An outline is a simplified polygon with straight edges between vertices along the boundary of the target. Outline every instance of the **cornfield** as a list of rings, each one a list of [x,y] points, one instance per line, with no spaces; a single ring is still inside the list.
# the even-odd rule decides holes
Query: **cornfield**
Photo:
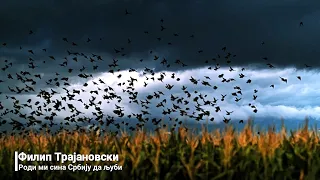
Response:
[[[256,132],[249,122],[242,131],[236,132],[232,126],[228,126],[223,130],[209,132],[204,128],[200,136],[182,127],[177,131],[168,133],[167,129],[162,129],[151,134],[139,130],[133,135],[123,132],[119,136],[109,135],[98,136],[94,134],[81,134],[76,132],[71,135],[64,132],[57,135],[42,134],[38,135],[31,133],[27,137],[15,136],[0,137],[0,179],[79,179],[83,180],[88,179],[179,179],[252,179],[256,180],[261,179],[265,180],[270,179],[274,180],[295,179],[320,179],[320,154],[319,137],[316,130],[309,130],[307,126],[301,128],[294,131],[287,132],[286,128],[282,127],[281,131],[277,132],[272,128],[263,132]],[[28,154],[52,154],[57,151],[67,154],[79,153],[84,154],[119,154],[118,166],[122,166],[122,170],[109,172],[104,170],[94,172],[74,171],[42,171],[38,170],[32,171],[14,171],[14,151],[24,152]],[[105,165],[111,162],[97,161],[95,162],[79,162],[83,164]],[[29,163],[50,165],[59,164],[59,162],[37,162],[28,162]]]

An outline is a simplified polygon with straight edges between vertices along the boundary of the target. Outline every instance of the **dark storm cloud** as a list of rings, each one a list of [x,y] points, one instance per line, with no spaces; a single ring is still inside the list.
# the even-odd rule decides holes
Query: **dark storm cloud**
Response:
[[[280,66],[290,66],[295,65],[302,67],[305,63],[315,66],[320,65],[317,57],[320,53],[318,49],[320,41],[320,30],[318,22],[320,2],[315,0],[309,1],[254,1],[250,0],[242,1],[151,1],[34,1],[30,2],[18,1],[12,1],[2,2],[0,8],[0,21],[3,26],[0,30],[0,40],[9,44],[6,48],[1,48],[1,55],[7,57],[16,57],[18,63],[23,64],[29,55],[15,52],[22,45],[25,53],[26,49],[34,49],[39,54],[33,59],[41,61],[49,55],[54,55],[58,58],[62,58],[67,55],[66,50],[81,52],[89,54],[94,53],[101,54],[106,60],[116,58],[113,48],[125,48],[126,57],[116,57],[122,60],[123,67],[138,67],[136,61],[142,58],[152,60],[153,55],[148,54],[151,49],[156,53],[172,62],[177,59],[184,61],[189,68],[203,65],[204,60],[214,58],[219,52],[222,56],[221,47],[226,46],[230,52],[238,56],[232,60],[235,65],[247,65],[251,63],[266,63],[260,58],[268,57],[270,62]],[[68,37],[69,41],[79,44],[77,48],[63,42],[61,37]],[[167,29],[163,32],[160,31],[160,18],[164,18],[164,25]],[[150,61],[150,65],[162,70],[162,67]],[[47,54],[40,53],[42,48],[48,48]],[[125,9],[134,14],[125,16]],[[28,36],[29,30],[33,30],[36,34]],[[126,44],[129,37],[132,41],[132,45]],[[162,37],[162,42],[157,42],[156,37]],[[304,27],[299,27],[300,21],[304,21]],[[201,54],[196,53],[201,48],[205,52]],[[89,43],[85,43],[88,37],[93,41]],[[174,37],[172,33],[179,33],[179,37]],[[192,34],[196,35],[194,39],[188,38]],[[144,34],[145,29],[149,31],[149,35]],[[168,46],[168,42],[173,43],[172,47]],[[141,68],[147,65],[141,63]],[[262,41],[266,43],[262,46]]]

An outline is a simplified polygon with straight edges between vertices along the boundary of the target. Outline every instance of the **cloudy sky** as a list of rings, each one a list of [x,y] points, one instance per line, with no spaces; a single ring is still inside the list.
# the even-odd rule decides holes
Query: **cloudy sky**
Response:
[[[23,105],[28,99],[32,99],[32,104],[37,101],[41,102],[39,105],[22,109],[20,113],[29,115],[38,106],[43,104],[44,100],[36,96],[40,90],[59,92],[51,98],[60,100],[67,94],[63,87],[63,77],[68,77],[70,86],[66,87],[72,93],[72,89],[85,90],[72,101],[63,103],[71,103],[87,117],[93,117],[94,107],[87,108],[77,99],[82,99],[85,104],[90,104],[91,95],[96,97],[95,102],[102,101],[101,108],[105,115],[116,116],[113,112],[116,104],[124,108],[124,121],[135,122],[126,117],[130,114],[142,114],[140,100],[145,101],[145,97],[161,90],[164,94],[159,99],[153,98],[147,110],[150,114],[144,117],[163,119],[178,118],[191,124],[196,122],[193,118],[179,116],[179,111],[164,116],[162,111],[173,108],[173,104],[178,105],[183,109],[189,108],[188,113],[196,112],[195,116],[199,114],[192,99],[200,94],[204,96],[206,101],[218,100],[214,105],[200,106],[206,111],[210,111],[209,119],[214,118],[213,123],[221,123],[225,117],[236,123],[241,119],[245,120],[250,117],[265,122],[277,121],[281,118],[296,122],[301,121],[306,117],[316,121],[320,116],[319,100],[320,95],[318,79],[319,75],[320,33],[320,1],[279,0],[259,1],[247,0],[239,2],[231,1],[209,1],[205,0],[181,1],[108,0],[109,1],[96,0],[88,2],[82,1],[36,1],[28,2],[13,0],[0,2],[0,23],[4,25],[0,30],[0,55],[1,65],[0,84],[2,112],[13,109],[11,96],[15,96]],[[22,70],[32,73],[23,78],[32,78],[38,83],[33,86],[36,92],[24,92],[18,95],[8,89],[24,88],[26,83],[17,80],[17,76]],[[139,105],[130,102],[128,93],[122,91],[129,85],[130,76],[139,80],[133,84],[138,94]],[[119,104],[116,99],[108,101],[103,99],[103,90],[111,86],[116,94],[123,99]],[[190,101],[187,105],[170,102],[171,95]],[[58,122],[71,114],[67,111],[59,111],[54,119]],[[152,75],[143,73],[146,67],[154,71],[155,81],[151,80]],[[62,86],[56,87],[54,79],[51,85],[45,82],[58,77]],[[78,77],[80,73],[93,74],[92,78],[83,79]],[[238,103],[232,93],[237,92],[235,86],[241,87],[242,95],[237,93]],[[165,108],[155,106],[164,99],[168,99]],[[10,114],[2,115],[2,119],[20,118]],[[182,85],[192,94],[189,100],[184,92]],[[221,73],[226,80],[232,78],[236,81],[222,82]],[[196,85],[189,81],[191,77],[200,81]],[[164,58],[168,61],[169,67],[160,63]],[[165,74],[163,82],[157,80],[163,72]],[[174,85],[171,91],[165,88],[166,84]],[[118,60],[116,69],[112,67],[113,60]],[[89,92],[101,89],[98,96]],[[203,86],[202,81],[208,81],[211,86]],[[216,106],[221,107],[221,112],[215,113]],[[187,66],[175,63],[178,59]],[[112,74],[109,69],[121,70]],[[121,87],[116,84],[123,82],[127,83]],[[287,79],[287,83],[281,81],[280,77]],[[43,112],[42,119],[50,113]],[[31,61],[37,68],[31,69]],[[80,55],[69,55],[67,51]],[[269,68],[268,63],[272,64],[275,68]],[[67,59],[67,66],[61,66]],[[8,74],[12,75],[13,79],[8,79]],[[34,77],[38,73],[42,79]],[[227,116],[226,111],[234,112]],[[254,90],[257,97],[253,100]],[[246,76],[239,79],[241,73]],[[219,70],[214,70],[218,63]],[[136,72],[129,72],[131,67]],[[67,69],[74,69],[70,74]],[[222,102],[222,95],[227,95]],[[231,66],[235,71],[229,72]],[[116,77],[122,73],[122,78]],[[86,82],[88,87],[82,87]],[[68,42],[62,40],[67,37]],[[116,54],[115,49],[121,51]],[[249,103],[256,107],[249,107]],[[102,85],[99,80],[105,81]],[[226,51],[221,50],[226,46]],[[252,112],[257,108],[257,113]],[[252,83],[246,83],[250,79]],[[173,72],[175,77],[171,78]],[[78,62],[74,61],[75,56]],[[156,61],[155,56],[159,57]],[[78,71],[85,68],[82,72]]]

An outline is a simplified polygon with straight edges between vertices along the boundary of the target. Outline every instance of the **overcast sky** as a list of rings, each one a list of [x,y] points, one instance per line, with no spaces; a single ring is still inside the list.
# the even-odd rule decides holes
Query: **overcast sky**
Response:
[[[187,98],[181,87],[185,85],[192,95],[188,105],[178,105],[183,108],[190,107],[189,114],[196,110],[193,98],[200,94],[207,95],[206,100],[218,99],[216,106],[221,106],[221,112],[215,113],[215,107],[203,106],[204,110],[212,112],[208,118],[215,118],[214,122],[219,123],[226,117],[236,121],[252,117],[266,121],[273,119],[303,120],[307,116],[316,120],[320,117],[319,98],[320,83],[317,82],[319,74],[320,21],[320,2],[313,0],[308,1],[288,0],[255,1],[251,0],[239,1],[209,1],[203,0],[191,1],[117,0],[101,1],[36,1],[29,2],[13,0],[0,2],[0,44],[0,59],[2,68],[0,78],[1,103],[4,108],[13,109],[11,99],[5,96],[15,96],[22,104],[29,100],[42,101],[36,97],[39,90],[52,90],[62,93],[52,97],[59,100],[67,94],[63,89],[46,83],[49,79],[69,77],[69,89],[87,90],[75,97],[76,101],[72,103],[87,116],[92,116],[93,107],[86,110],[82,104],[76,100],[81,99],[88,104],[91,97],[90,91],[112,87],[117,94],[122,97],[122,102],[103,100],[102,91],[94,102],[103,101],[101,107],[105,114],[113,116],[114,104],[124,107],[126,115],[141,113],[141,106],[130,102],[129,95],[121,90],[128,86],[130,77],[136,78],[135,91],[139,91],[138,100],[142,100],[158,91],[162,91],[164,94],[160,99],[152,100],[148,110],[150,118],[180,118],[179,112],[163,116],[163,108],[155,108],[161,100],[166,99],[165,109],[172,108],[171,95]],[[10,92],[8,88],[25,87],[24,83],[17,80],[16,74],[22,71],[30,72],[37,83],[34,87],[36,93],[24,93],[20,95]],[[155,70],[155,81],[148,79],[151,75],[142,75],[145,67]],[[235,102],[236,97],[232,96],[235,86],[241,87],[242,95],[238,94],[239,102]],[[70,114],[61,110],[55,118],[60,121]],[[78,78],[79,73],[93,74],[93,78],[84,79]],[[232,78],[236,81],[221,82],[220,74],[224,74],[225,79]],[[200,80],[196,86],[189,80],[191,76]],[[20,113],[29,113],[37,109],[25,108]],[[164,71],[166,75],[163,82],[157,80]],[[118,60],[118,67],[112,68],[113,59]],[[92,81],[99,82],[100,78],[105,84],[93,85]],[[169,67],[160,63],[164,58],[168,61]],[[170,91],[165,88],[166,84],[175,85]],[[208,81],[212,87],[202,85],[201,81]],[[61,66],[65,58],[69,59],[66,67]],[[255,106],[258,111],[254,113],[249,103]],[[254,90],[258,90],[256,100],[253,100]],[[110,69],[121,70],[113,74],[109,73]],[[221,94],[227,94],[225,100],[221,102]],[[84,55],[68,55],[67,51]],[[187,66],[175,63],[178,59]],[[36,67],[30,70],[31,60]],[[40,73],[41,80],[33,76]],[[233,111],[232,115],[226,115],[226,111]],[[218,63],[221,69],[213,70]],[[245,78],[238,78],[241,73],[245,74]],[[13,80],[7,78],[8,74],[13,75]],[[9,113],[4,119],[15,116]],[[287,83],[281,81],[280,77],[287,79]],[[127,72],[131,68],[138,72]],[[83,83],[89,83],[88,87],[83,87]],[[268,63],[272,64],[275,68],[269,68]],[[124,86],[116,85],[126,81]],[[78,62],[73,61],[73,57],[77,57]],[[85,66],[83,73],[78,71]],[[90,63],[90,57],[96,61]],[[231,66],[235,71],[228,71]],[[74,69],[70,74],[67,69]],[[175,79],[170,77],[175,72]],[[68,43],[62,40],[67,37]],[[116,77],[122,73],[121,79]],[[93,66],[99,66],[94,71]],[[116,54],[115,49],[121,51]],[[97,59],[101,55],[102,61]],[[250,79],[252,83],[245,83]],[[32,50],[34,55],[27,51]],[[205,75],[211,78],[206,80]],[[221,50],[226,46],[226,51]],[[155,56],[160,57],[155,61]],[[145,88],[144,81],[148,84]],[[217,86],[216,91],[212,86]],[[55,60],[48,57],[53,56]],[[180,81],[175,80],[179,77]]]

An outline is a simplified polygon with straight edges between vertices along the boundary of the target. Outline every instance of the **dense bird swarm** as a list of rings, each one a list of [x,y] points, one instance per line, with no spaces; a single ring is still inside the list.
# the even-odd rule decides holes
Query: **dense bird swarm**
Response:
[[[157,128],[165,127],[167,124],[161,124],[162,119],[169,119],[173,124],[173,129],[184,125],[183,120],[187,119],[215,121],[215,113],[226,112],[222,122],[229,123],[231,120],[230,116],[235,110],[223,109],[221,103],[227,98],[233,98],[236,103],[241,103],[243,88],[235,84],[240,81],[246,82],[248,86],[254,82],[245,75],[246,68],[232,68],[232,59],[237,57],[229,51],[227,47],[221,47],[221,53],[214,55],[210,60],[204,60],[210,70],[218,72],[222,64],[229,66],[229,73],[238,72],[238,79],[227,77],[227,73],[221,73],[216,77],[204,76],[201,80],[194,77],[178,77],[174,72],[170,73],[170,66],[188,67],[188,64],[184,63],[183,59],[168,59],[150,50],[150,55],[154,57],[152,61],[168,68],[168,72],[155,72],[153,68],[144,67],[142,74],[145,78],[142,83],[144,88],[156,81],[163,82],[166,91],[157,90],[144,97],[141,96],[135,86],[139,81],[133,75],[126,78],[122,76],[120,66],[121,58],[126,56],[126,48],[134,47],[137,40],[128,38],[123,47],[114,48],[115,59],[105,59],[99,54],[80,52],[76,49],[83,48],[94,41],[103,41],[103,38],[95,39],[88,38],[83,42],[75,42],[65,37],[61,37],[61,42],[69,45],[65,57],[56,57],[50,54],[50,49],[45,48],[35,49],[28,49],[20,46],[19,50],[29,54],[29,66],[20,72],[10,73],[8,71],[15,68],[15,62],[5,59],[2,67],[0,85],[9,89],[10,93],[0,93],[7,99],[12,101],[11,105],[0,103],[1,114],[0,125],[12,125],[12,131],[3,130],[2,133],[21,134],[29,132],[31,128],[41,131],[46,130],[50,132],[56,129],[55,134],[64,129],[68,131],[74,127],[76,131],[83,132],[90,130],[107,132],[106,127],[113,126],[118,129],[114,133],[118,133],[120,129],[126,128],[132,131],[143,128],[147,122]],[[65,69],[65,74],[55,73],[55,78],[43,80],[44,73],[35,73],[45,63],[58,66],[53,68]],[[103,65],[102,69],[118,78],[117,83],[112,86],[105,80],[94,78],[93,73]],[[230,94],[213,94],[219,88],[216,84],[217,80],[230,85],[235,91]],[[192,39],[197,38],[194,34],[184,37],[174,32],[171,41],[166,40],[167,46],[173,46],[179,38],[189,38],[192,44]],[[255,89],[252,96],[253,103],[248,104],[254,114],[259,112],[255,104],[259,98],[257,89]],[[130,107],[137,106],[141,109],[139,113],[127,112],[121,104],[125,101],[129,103]],[[84,80],[83,87],[73,88],[71,80],[72,75]],[[159,118],[151,117],[150,107],[161,109],[163,117]],[[21,100],[14,95],[37,94],[37,99]],[[166,27],[165,22],[162,18],[158,24],[160,32],[164,33],[170,30],[170,27]],[[181,85],[181,90],[186,96],[178,96],[169,92],[174,88]],[[213,90],[211,95],[203,94],[195,89],[200,86]],[[183,78],[187,78],[196,87],[187,87],[178,83]],[[164,40],[162,36],[152,37],[152,32],[146,30],[142,33],[151,38],[156,38],[161,44]],[[108,109],[113,108],[113,114],[106,114],[101,107],[108,103]],[[48,57],[41,62],[34,60],[38,54]],[[124,15],[128,18],[134,18],[134,14],[126,9]],[[57,120],[56,115],[69,112],[64,119]],[[38,32],[30,30],[25,34],[32,38]],[[44,81],[49,89],[39,89],[38,85]],[[267,62],[268,57],[263,57],[268,68],[275,68],[275,66]],[[71,64],[80,64],[81,69],[70,68]],[[11,48],[9,43],[3,42],[1,48]],[[136,73],[142,71],[131,68],[127,70],[131,73]],[[285,84],[289,80],[284,77],[279,77]],[[194,53],[202,54],[204,50],[198,49]],[[142,63],[146,59],[140,59],[133,63]],[[87,103],[82,97],[91,96]],[[171,83],[164,83],[166,79],[172,79]],[[81,65],[85,62],[90,62],[89,66]],[[137,123],[132,123],[131,119],[135,119]],[[269,88],[276,88],[272,83]],[[301,75],[296,78],[301,81]],[[238,121],[243,124],[243,119]],[[86,90],[90,87],[95,89]],[[311,67],[305,64],[306,68]],[[304,25],[301,21],[300,26]],[[78,108],[82,107],[84,111]],[[264,40],[261,45],[265,44]]]

